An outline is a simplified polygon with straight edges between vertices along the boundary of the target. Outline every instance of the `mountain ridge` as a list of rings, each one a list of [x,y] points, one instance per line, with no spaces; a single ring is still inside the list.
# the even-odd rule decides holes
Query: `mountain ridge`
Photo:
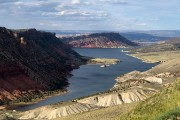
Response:
[[[108,33],[95,33],[84,35],[77,36],[71,37],[65,37],[59,39],[64,42],[73,47],[82,48],[121,48],[133,46],[137,46],[139,45],[135,43],[130,41],[124,37],[119,34],[119,33],[110,32]]]

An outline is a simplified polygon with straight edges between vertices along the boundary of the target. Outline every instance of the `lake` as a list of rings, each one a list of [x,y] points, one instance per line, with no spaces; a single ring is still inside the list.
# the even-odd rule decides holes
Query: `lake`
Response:
[[[17,108],[16,110],[23,111],[34,109],[38,107],[63,101],[66,101],[85,96],[91,95],[96,93],[105,91],[111,88],[116,83],[115,78],[123,74],[136,70],[140,71],[144,71],[149,69],[158,64],[153,63],[147,63],[143,62],[140,60],[127,55],[127,53],[121,52],[124,49],[116,48],[112,49],[112,48],[101,49],[97,48],[92,49],[82,48],[76,48],[75,51],[82,55],[87,56],[93,57],[110,58],[115,58],[121,60],[121,62],[116,65],[109,65],[111,66],[105,68],[101,68],[100,65],[83,65],[79,67],[81,68],[72,71],[73,76],[70,78],[68,80],[70,84],[68,88],[69,92],[67,94],[56,96],[50,97],[46,99],[33,104]]]

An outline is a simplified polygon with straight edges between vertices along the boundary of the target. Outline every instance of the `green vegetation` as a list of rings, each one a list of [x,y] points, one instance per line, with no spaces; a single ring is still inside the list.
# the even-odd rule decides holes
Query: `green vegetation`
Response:
[[[174,120],[175,119],[179,116],[180,116],[180,79],[178,79],[175,83],[167,85],[163,90],[146,100],[139,103],[139,104],[135,109],[128,113],[119,117],[119,120],[127,120],[127,118],[131,120],[165,120],[170,119]]]
[[[167,119],[176,120],[178,117],[179,119],[180,113],[180,107],[176,107],[178,108],[175,108],[169,111],[164,113],[163,115],[156,119],[159,120],[163,120]]]

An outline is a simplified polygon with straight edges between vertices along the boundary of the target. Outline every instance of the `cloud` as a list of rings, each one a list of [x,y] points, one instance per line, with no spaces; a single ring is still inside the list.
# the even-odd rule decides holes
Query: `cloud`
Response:
[[[87,6],[91,5],[95,5],[95,2],[90,1],[92,2],[86,1],[81,2],[80,0],[72,0],[71,3],[71,5],[74,5],[85,6],[83,5]]]
[[[59,27],[61,25],[54,23],[49,25],[52,27]]]
[[[45,24],[41,22],[41,23],[38,24],[41,26],[43,26]]]
[[[88,29],[92,28],[101,29],[111,29],[115,28],[120,29],[157,29],[157,27],[161,29],[169,29],[167,28],[175,29],[179,29],[180,27],[178,23],[180,19],[178,13],[180,13],[179,0],[173,0],[164,2],[164,0],[149,1],[143,0],[0,0],[0,13],[1,25],[9,27],[16,26],[17,28],[22,27],[36,26],[40,28],[55,28],[62,28],[73,29]],[[53,23],[56,23],[60,25],[53,25]],[[73,23],[70,27],[69,25]]]
[[[54,7],[55,10],[58,11],[68,10],[75,9],[75,7],[70,5],[67,5],[63,3],[61,4],[60,4]]]
[[[97,26],[97,24],[93,23],[91,23],[87,25],[91,26]]]
[[[124,24],[115,24],[119,27],[123,27],[127,25]]]
[[[140,26],[147,26],[149,24],[145,23],[140,23],[136,25]]]
[[[26,1],[18,1],[13,3],[16,5],[27,6],[32,7],[41,6],[51,4],[51,2],[43,1],[28,1],[30,2]]]
[[[81,3],[80,0],[72,0],[71,3],[71,4],[76,5]]]
[[[126,4],[128,3],[124,0],[100,0],[100,2],[108,3],[113,4]]]
[[[17,2],[19,0],[0,0],[0,3],[3,4],[7,4]]]
[[[74,9],[70,10],[65,10],[57,12],[44,12],[40,15],[45,16],[61,16],[61,19],[70,20],[102,20],[107,18],[108,16],[108,14],[103,11],[89,11]]]
[[[154,17],[154,18],[149,19],[152,21],[159,21],[159,18],[158,17]]]

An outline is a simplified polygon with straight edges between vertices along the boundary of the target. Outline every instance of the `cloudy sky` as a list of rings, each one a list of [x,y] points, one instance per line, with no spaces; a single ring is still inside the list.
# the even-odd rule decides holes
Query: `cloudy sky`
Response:
[[[0,26],[16,29],[17,28],[33,28],[49,30],[180,30],[180,0],[0,0]]]

